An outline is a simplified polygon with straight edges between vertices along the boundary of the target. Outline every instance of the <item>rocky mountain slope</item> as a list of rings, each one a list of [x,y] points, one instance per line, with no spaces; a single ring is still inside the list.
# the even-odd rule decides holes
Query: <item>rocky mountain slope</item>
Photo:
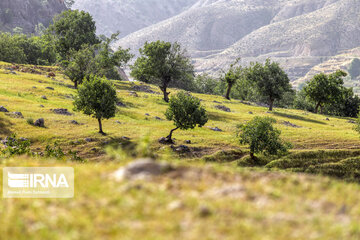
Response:
[[[138,48],[142,46],[145,41],[151,41],[159,39],[173,42],[177,41],[184,45],[195,60],[197,70],[213,72],[225,67],[239,56],[245,65],[252,61],[261,61],[269,57],[281,63],[288,73],[293,81],[305,76],[313,67],[346,50],[355,48],[360,45],[360,32],[358,17],[360,10],[360,0],[299,0],[295,1],[285,0],[257,0],[253,1],[239,0],[214,0],[210,1],[198,0],[192,7],[173,17],[133,33],[121,39],[117,44],[131,48],[136,52]]]
[[[99,34],[111,35],[113,33],[118,31],[122,32],[120,36],[125,36],[133,32],[154,24],[166,19],[170,18],[190,8],[194,4],[198,2],[197,0],[130,0],[101,0],[97,1],[87,0],[76,0],[72,8],[86,11],[91,13],[97,23],[98,31]]]
[[[36,33],[36,26],[42,25],[47,27],[55,15],[60,14],[63,10],[67,10],[63,0],[0,0],[0,31],[12,32],[14,28],[18,27],[21,28],[23,33]]]

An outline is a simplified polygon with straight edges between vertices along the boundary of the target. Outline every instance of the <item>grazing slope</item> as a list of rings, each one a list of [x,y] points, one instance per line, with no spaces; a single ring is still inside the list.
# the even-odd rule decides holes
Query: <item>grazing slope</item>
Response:
[[[114,81],[121,104],[114,119],[104,121],[105,136],[98,134],[96,120],[72,110],[72,100],[76,92],[71,87],[71,82],[53,68],[29,66],[12,67],[5,63],[0,63],[0,105],[8,109],[11,113],[0,113],[0,139],[13,133],[31,140],[33,151],[44,151],[45,145],[57,141],[64,150],[78,150],[87,163],[66,162],[45,159],[15,158],[0,161],[0,168],[12,166],[70,166],[75,168],[75,199],[5,199],[0,204],[0,234],[7,239],[71,238],[98,239],[134,239],[138,238],[155,239],[197,239],[201,238],[232,239],[246,238],[255,239],[306,239],[310,236],[319,239],[360,239],[360,208],[359,185],[325,177],[293,173],[298,171],[360,181],[359,155],[360,141],[358,135],[352,130],[353,124],[343,118],[330,118],[301,111],[280,109],[268,114],[265,108],[227,100],[217,96],[195,94],[206,107],[210,120],[204,128],[187,131],[175,132],[176,144],[183,144],[185,140],[191,140],[190,153],[179,155],[171,150],[170,146],[160,145],[156,139],[166,135],[173,126],[171,122],[157,119],[162,118],[167,106],[154,86]],[[276,127],[282,130],[284,138],[294,144],[295,148],[288,156],[277,159],[262,157],[258,165],[265,165],[268,170],[243,168],[238,166],[254,166],[246,156],[248,151],[245,147],[239,148],[234,133],[236,124],[250,120],[255,116],[273,116],[277,121]],[[148,135],[151,149],[161,159],[165,159],[173,165],[172,171],[150,179],[133,181],[129,180],[118,182],[111,177],[116,170],[131,161],[131,157],[114,159],[104,151],[107,145],[119,145],[127,141],[123,136],[130,137],[132,143],[139,142],[144,135]],[[41,117],[45,119],[45,128],[40,128],[27,124],[27,118],[37,119]],[[214,107],[220,104],[230,107],[231,112],[224,112]],[[55,72],[55,78],[47,78],[48,72]],[[223,132],[212,131],[210,127],[219,127]],[[21,112],[24,118],[16,118],[15,112]],[[277,172],[278,167],[288,172]],[[14,74],[10,69],[17,69]],[[69,109],[55,111],[59,108]]]

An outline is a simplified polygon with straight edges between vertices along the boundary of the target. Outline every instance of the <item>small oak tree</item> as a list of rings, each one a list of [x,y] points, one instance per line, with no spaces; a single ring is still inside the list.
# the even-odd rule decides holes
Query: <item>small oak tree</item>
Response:
[[[78,51],[77,52],[73,50],[71,52],[71,58],[69,62],[64,68],[64,73],[74,84],[75,89],[77,89],[78,85],[81,84],[84,78],[88,77],[94,64],[95,56],[94,58],[95,53],[93,48],[88,46],[89,45],[83,45],[83,47]]]
[[[292,88],[290,84],[290,81],[287,75],[281,68],[279,64],[275,62],[271,62],[270,59],[267,59],[264,65],[259,63],[252,64],[246,71],[246,78],[250,83],[254,83],[255,87],[261,96],[267,97],[269,105],[269,110],[272,111],[273,109],[273,105],[275,100],[281,100],[285,92],[291,91]]]
[[[111,118],[115,116],[117,98],[116,94],[116,90],[110,81],[103,78],[98,77],[94,75],[90,75],[88,79],[79,87],[77,95],[74,102],[75,110],[80,111],[87,115],[90,115],[97,119],[99,124],[99,133],[104,134],[102,127],[102,119],[107,119]]]
[[[169,107],[165,113],[166,118],[170,121],[174,121],[175,128],[171,130],[169,135],[166,137],[167,142],[172,143],[172,135],[175,130],[180,129],[185,130],[190,129],[194,129],[196,126],[201,127],[205,125],[208,121],[208,117],[204,108],[201,104],[199,99],[183,91],[182,91],[171,97],[169,103]]]
[[[315,112],[317,114],[320,106],[322,113],[323,111],[324,104],[329,104],[335,102],[340,98],[341,98],[344,91],[343,81],[343,77],[348,75],[343,71],[339,70],[334,73],[329,75],[322,73],[315,75],[307,84],[304,88],[306,94],[310,99],[316,103]]]
[[[132,71],[131,76],[140,81],[148,83],[157,84],[163,93],[164,97],[164,101],[169,102],[169,93],[167,89],[171,83],[182,81],[185,81],[189,78],[194,78],[194,69],[190,59],[186,55],[186,51],[182,50],[178,43],[171,44],[171,42],[157,41],[150,43],[146,42],[143,48],[139,50],[141,55],[131,67]]]
[[[230,68],[223,78],[227,85],[227,90],[225,96],[226,99],[230,100],[230,97],[231,91],[233,87],[242,76],[243,70],[244,69],[240,66],[235,67],[237,63],[238,63],[240,59],[237,59],[234,63],[230,65]]]
[[[256,117],[245,124],[238,125],[239,132],[238,133],[238,137],[240,141],[240,144],[250,144],[250,158],[255,159],[254,154],[260,153],[264,153],[266,155],[275,155],[287,152],[288,149],[291,148],[291,144],[283,141],[280,138],[281,131],[273,127],[273,124],[277,122],[275,119],[268,117]]]

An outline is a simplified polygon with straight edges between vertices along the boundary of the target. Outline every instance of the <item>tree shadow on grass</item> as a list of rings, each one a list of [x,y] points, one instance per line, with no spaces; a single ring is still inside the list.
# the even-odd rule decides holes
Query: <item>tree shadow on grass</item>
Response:
[[[12,124],[11,122],[7,120],[0,117],[0,134],[3,135],[11,135],[12,132],[10,131],[9,126],[13,125]]]
[[[324,122],[312,119],[303,117],[301,116],[290,114],[278,112],[272,112],[272,114],[273,114],[280,117],[288,118],[296,120],[304,121],[318,124],[326,125],[326,123],[324,123]]]

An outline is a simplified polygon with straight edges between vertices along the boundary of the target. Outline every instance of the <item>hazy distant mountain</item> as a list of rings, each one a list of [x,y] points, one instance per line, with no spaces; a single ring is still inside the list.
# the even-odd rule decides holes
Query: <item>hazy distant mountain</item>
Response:
[[[47,27],[55,15],[60,14],[63,10],[67,10],[63,0],[0,0],[0,31],[11,32],[14,28],[19,27],[23,29],[23,33],[35,33],[35,26],[41,24]]]
[[[100,34],[110,35],[115,32],[120,31],[122,36],[124,36],[138,30],[174,16],[191,7],[195,3],[199,0],[95,0],[75,0],[75,3],[72,8],[88,11],[93,15],[95,21],[97,22],[98,32]]]
[[[88,0],[79,0],[74,7],[79,7],[80,3],[85,4],[98,22],[98,28],[103,32],[109,33],[116,30],[122,31],[123,35],[131,33],[118,41],[118,45],[131,48],[135,52],[147,41],[159,40],[178,41],[185,47],[194,59],[197,70],[213,72],[225,67],[239,56],[245,64],[254,60],[261,61],[268,57],[280,62],[293,80],[304,77],[315,66],[327,61],[333,56],[341,54],[345,50],[352,49],[360,46],[360,0],[193,0],[183,1],[171,0],[121,0],[117,1],[107,0],[92,1]]]

